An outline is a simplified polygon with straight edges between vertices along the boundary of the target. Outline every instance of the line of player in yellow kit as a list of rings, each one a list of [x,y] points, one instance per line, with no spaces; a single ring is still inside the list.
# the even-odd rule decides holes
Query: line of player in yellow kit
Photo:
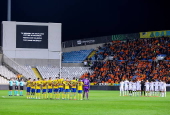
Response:
[[[56,77],[55,81],[54,79],[53,81],[51,77],[49,77],[48,81],[46,78],[42,80],[41,81],[38,77],[37,81],[34,79],[33,81],[30,77],[28,80],[26,85],[27,87],[27,99],[63,99],[70,100],[75,99],[73,100],[79,99],[77,100],[82,100],[83,86],[83,82],[81,80],[77,81],[74,77],[73,80],[69,80],[67,77],[65,80],[62,78]],[[77,94],[78,92],[78,96]]]

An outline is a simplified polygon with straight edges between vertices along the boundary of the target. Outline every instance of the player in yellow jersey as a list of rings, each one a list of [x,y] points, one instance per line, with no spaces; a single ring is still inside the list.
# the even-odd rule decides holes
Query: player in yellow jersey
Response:
[[[59,78],[57,76],[55,80],[53,80],[53,89],[54,95],[54,99],[59,99],[59,85],[58,87],[59,83]]]
[[[42,82],[43,81],[40,81],[39,77],[35,83],[36,85],[36,99],[40,99],[41,86]]]
[[[71,91],[70,99],[73,99],[73,97],[75,101],[76,99],[76,90],[77,82],[74,76],[72,81],[71,79],[71,88],[72,86]]]
[[[48,82],[47,80],[48,86],[48,98],[52,99],[52,90],[53,82],[51,77],[50,76]]]
[[[70,82],[68,78],[65,78],[67,79],[63,82],[64,86],[65,95],[65,99],[68,99],[69,101],[70,91]]]
[[[45,77],[44,80],[42,82],[42,98],[44,99],[45,98],[46,100],[47,96],[47,79]]]
[[[84,82],[83,84],[82,80],[79,80],[77,85],[78,95],[78,100],[82,100],[83,95],[82,97],[83,90],[83,88]]]
[[[26,83],[27,91],[27,99],[31,98],[30,97],[31,86],[30,88],[30,86],[31,78],[29,78]]]
[[[58,97],[62,97],[63,100],[65,98],[64,95],[65,97],[64,92],[64,84],[63,83],[64,79],[62,78],[61,78],[57,81],[59,81],[59,90],[60,96]]]
[[[31,98],[34,99],[35,97],[35,78],[34,80],[30,82],[31,90]]]

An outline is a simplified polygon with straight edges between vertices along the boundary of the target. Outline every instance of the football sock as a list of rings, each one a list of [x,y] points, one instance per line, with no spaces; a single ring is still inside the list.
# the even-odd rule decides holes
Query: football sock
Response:
[[[81,92],[80,96],[80,100],[82,100],[82,96],[83,97]]]
[[[38,93],[34,94],[36,95],[36,100],[38,97]]]
[[[38,97],[40,100],[40,93],[38,93]]]
[[[88,93],[86,93],[86,97],[88,100]]]
[[[63,92],[62,97],[64,100],[65,98],[65,94]]]
[[[8,95],[11,95],[11,91],[10,92],[9,90]]]
[[[74,99],[76,99],[76,94],[74,94]]]
[[[58,92],[57,94],[57,99],[61,98],[60,97],[60,94]]]
[[[70,99],[73,99],[73,95],[74,94],[70,93]]]
[[[83,92],[83,100],[85,96],[85,92]]]
[[[22,91],[20,91],[20,95],[22,95]]]
[[[68,92],[67,94],[67,99],[71,98],[70,97],[70,94]]]
[[[50,97],[51,99],[53,94],[51,93],[50,93]]]

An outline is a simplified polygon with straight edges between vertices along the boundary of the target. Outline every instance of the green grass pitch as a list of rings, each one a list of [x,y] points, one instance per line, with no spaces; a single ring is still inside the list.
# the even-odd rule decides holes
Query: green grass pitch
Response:
[[[119,95],[119,91],[90,91],[89,94],[89,99],[91,100],[81,100],[83,101],[77,100],[44,100],[26,99],[25,95],[24,97],[16,96],[17,97],[11,96],[7,96],[8,92],[7,90],[0,90],[0,115],[53,115],[170,115],[170,92],[167,92],[167,97],[127,97],[129,96],[121,97]]]

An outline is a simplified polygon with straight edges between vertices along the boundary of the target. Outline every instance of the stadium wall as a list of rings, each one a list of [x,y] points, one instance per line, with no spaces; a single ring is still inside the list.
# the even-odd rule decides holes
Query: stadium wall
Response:
[[[62,67],[83,67],[85,65],[82,63],[62,63]]]
[[[26,59],[16,58],[11,59],[13,60],[19,64],[19,65],[24,66],[34,66],[32,67],[37,66],[59,66],[60,62],[60,60],[58,59]],[[64,67],[80,67],[84,66],[83,63],[62,63],[61,66]]]
[[[19,64],[19,65],[24,66],[59,66],[60,60],[61,59],[28,59],[16,58],[11,59],[13,60]]]
[[[62,52],[69,52],[73,51],[86,50],[95,49],[100,46],[103,46],[104,43],[100,44],[94,44],[90,45],[78,46],[74,47],[64,48],[63,47]]]

